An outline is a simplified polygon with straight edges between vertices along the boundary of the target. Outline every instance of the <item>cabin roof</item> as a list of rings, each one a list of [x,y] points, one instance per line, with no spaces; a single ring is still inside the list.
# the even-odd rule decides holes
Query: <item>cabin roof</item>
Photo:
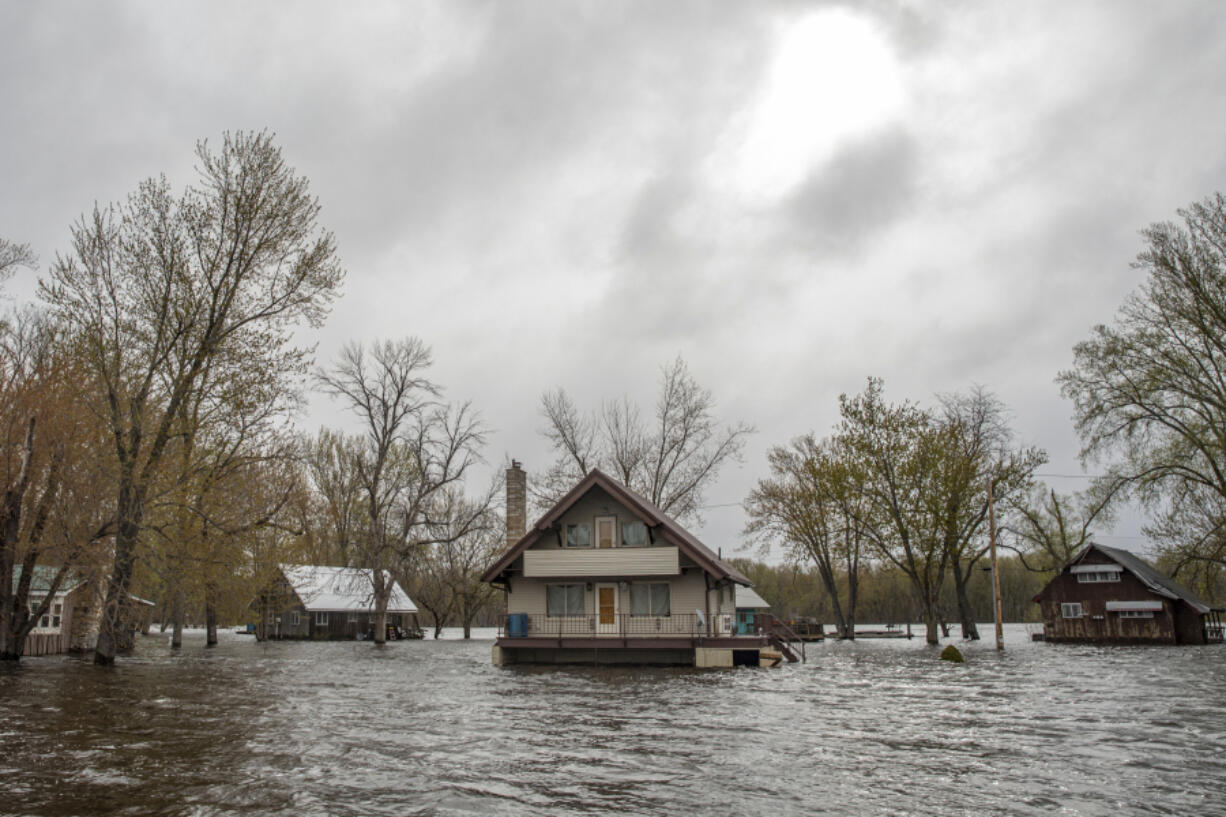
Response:
[[[1137,555],[1125,550],[1092,543],[1082,550],[1073,560],[1069,567],[1081,563],[1091,550],[1097,550],[1133,575],[1155,593],[1172,599],[1184,601],[1202,614],[1209,612],[1211,607],[1191,591],[1166,575]]]
[[[735,594],[735,608],[758,609],[768,609],[772,606],[766,601],[750,587],[741,586],[737,586]]]
[[[31,578],[30,591],[36,593],[47,593],[59,569],[58,567],[46,565],[34,565]],[[70,571],[65,577],[56,593],[65,594],[74,589],[80,582],[76,576]],[[12,586],[13,592],[17,591],[23,569],[21,565],[15,565],[14,569]]]
[[[585,477],[536,522],[532,528],[503,554],[481,577],[482,581],[495,581],[520,554],[539,540],[574,505],[593,488],[600,487],[640,517],[653,531],[672,543],[709,573],[721,579],[727,579],[746,587],[752,583],[733,566],[726,562],[656,505],[597,469],[592,469]]]
[[[365,569],[325,566],[299,565],[281,565],[282,573],[308,612],[347,611],[365,611],[374,609],[374,595],[371,570]],[[417,608],[398,584],[388,576],[385,570],[384,574],[392,584],[387,613],[417,613]]]

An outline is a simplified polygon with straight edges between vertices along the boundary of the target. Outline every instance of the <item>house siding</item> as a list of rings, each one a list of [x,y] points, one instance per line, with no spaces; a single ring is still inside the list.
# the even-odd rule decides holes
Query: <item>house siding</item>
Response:
[[[1200,617],[1184,603],[1158,595],[1133,575],[1124,570],[1118,582],[1079,583],[1076,574],[1064,573],[1058,576],[1040,593],[1038,600],[1042,611],[1046,640],[1057,642],[1081,641],[1119,643],[1204,643],[1203,627]],[[1162,603],[1162,611],[1155,611],[1152,618],[1125,618],[1105,608],[1108,601],[1156,601]],[[1061,607],[1063,603],[1080,603],[1083,614],[1081,618],[1063,618]],[[1102,557],[1085,559],[1082,564],[1116,565]],[[1094,552],[1090,557],[1100,556]]]

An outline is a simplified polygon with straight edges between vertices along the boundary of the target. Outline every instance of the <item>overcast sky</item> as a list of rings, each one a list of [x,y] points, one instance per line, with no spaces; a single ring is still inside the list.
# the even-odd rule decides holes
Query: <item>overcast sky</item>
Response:
[[[1226,186],[1226,6],[1219,2],[880,3],[710,2],[197,3],[32,3],[0,0],[0,236],[32,244],[45,264],[66,247],[69,224],[94,203],[121,199],[145,177],[163,172],[178,189],[193,181],[193,144],[235,129],[271,129],[290,164],[310,180],[348,272],[344,295],[317,341],[324,362],[346,341],[418,335],[434,348],[434,376],[454,399],[471,399],[492,429],[486,459],[520,458],[531,472],[549,464],[538,406],[542,391],[563,385],[584,408],[623,394],[650,406],[663,364],[680,355],[716,399],[720,416],[756,425],[743,465],[727,470],[712,491],[700,538],[727,553],[741,542],[741,499],[766,470],[764,451],[801,433],[832,429],[839,393],[860,391],[869,375],[884,377],[887,399],[932,402],[933,395],[984,383],[1011,407],[1020,439],[1050,452],[1050,474],[1081,474],[1070,412],[1053,379],[1093,324],[1108,321],[1142,276],[1131,268],[1143,227]],[[1144,550],[1134,519],[1125,520],[1104,542]],[[319,396],[302,424],[349,422]],[[9,288],[19,296],[33,292],[32,274]],[[1062,491],[1084,487],[1084,479],[1052,479]]]

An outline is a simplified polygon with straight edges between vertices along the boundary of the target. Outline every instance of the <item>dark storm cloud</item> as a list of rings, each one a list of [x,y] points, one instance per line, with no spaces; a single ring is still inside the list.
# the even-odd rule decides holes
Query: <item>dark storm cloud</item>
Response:
[[[66,244],[68,224],[96,200],[120,199],[144,177],[164,171],[177,188],[191,182],[192,144],[234,128],[271,128],[291,165],[309,177],[350,272],[345,295],[318,341],[325,360],[346,340],[419,334],[436,349],[436,375],[454,397],[471,397],[494,428],[489,460],[511,453],[535,468],[545,465],[536,407],[542,390],[564,384],[588,405],[625,393],[649,405],[661,364],[681,352],[727,416],[759,425],[745,467],[729,473],[710,500],[735,503],[764,471],[764,448],[807,430],[829,431],[840,391],[858,391],[869,374],[885,376],[889,396],[927,401],[932,394],[985,382],[1014,407],[1019,433],[1075,469],[1076,445],[1052,379],[1091,325],[1108,319],[1139,277],[1128,265],[1139,249],[1137,230],[1226,185],[1225,13],[1219,4],[1045,3],[1020,6],[779,3],[546,4],[493,2],[333,5],[6,4],[0,11],[0,111],[0,236],[33,244],[46,261]],[[853,87],[866,69],[899,95],[867,123],[840,130],[830,149],[797,156],[785,175],[797,184],[766,196],[749,195],[738,180],[784,36],[806,20],[828,27],[865,22],[888,60],[835,74]],[[708,514],[711,543],[731,548],[738,540],[739,511]],[[316,399],[311,424],[342,419]],[[785,105],[774,128],[785,135],[795,126]],[[819,103],[800,93],[795,114]]]

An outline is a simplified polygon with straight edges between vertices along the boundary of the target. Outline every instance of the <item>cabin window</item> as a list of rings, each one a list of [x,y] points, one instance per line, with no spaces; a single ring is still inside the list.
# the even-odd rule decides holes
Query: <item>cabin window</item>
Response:
[[[300,624],[300,617],[298,613],[294,612],[291,616],[291,622],[294,627],[298,627]]]
[[[51,627],[58,629],[61,626],[63,603],[55,603],[53,607],[51,619]]]
[[[328,612],[317,612],[315,618],[315,622],[316,626],[328,626]]]
[[[354,623],[358,622],[359,617],[356,611],[350,612],[348,616],[348,620],[350,623]]]
[[[585,614],[585,589],[583,584],[558,584],[554,585],[547,585],[546,613],[548,617],[581,616]]]
[[[589,523],[578,523],[576,524],[568,524],[566,531],[566,547],[591,547],[591,527]]]
[[[1122,610],[1117,612],[1120,618],[1154,618],[1154,611],[1150,610]]]
[[[1083,611],[1081,603],[1061,603],[1061,611],[1062,617],[1067,619],[1072,618],[1083,618]]]
[[[670,587],[668,583],[635,583],[630,586],[630,607],[632,616],[671,616]]]
[[[1077,574],[1079,583],[1093,583],[1116,582],[1120,581],[1120,571],[1116,570],[1103,570],[1101,571],[1082,572]]]
[[[632,547],[645,546],[647,543],[647,532],[646,525],[640,521],[626,522],[621,524],[621,545],[627,547]]]

